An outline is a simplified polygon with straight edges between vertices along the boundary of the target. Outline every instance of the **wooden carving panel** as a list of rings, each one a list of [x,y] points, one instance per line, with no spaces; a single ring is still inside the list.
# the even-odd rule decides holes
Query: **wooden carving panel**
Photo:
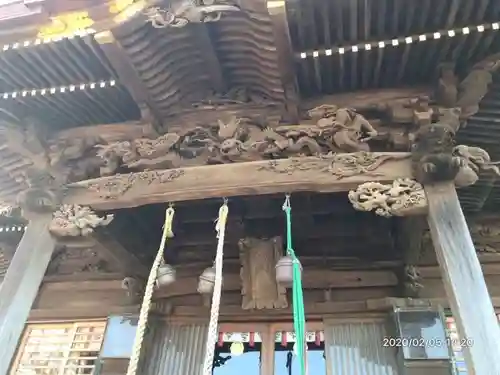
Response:
[[[278,285],[276,281],[275,270],[275,265],[283,253],[281,237],[274,237],[270,239],[245,238],[239,241],[241,268],[240,274],[242,285],[242,309],[246,310],[253,309],[265,309],[286,308],[288,305],[285,288]]]

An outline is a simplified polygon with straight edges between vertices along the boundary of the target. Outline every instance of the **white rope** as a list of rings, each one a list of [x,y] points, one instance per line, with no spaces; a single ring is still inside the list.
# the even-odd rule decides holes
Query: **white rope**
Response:
[[[172,223],[174,215],[174,209],[170,206],[166,211],[165,222],[161,241],[158,252],[152,266],[146,286],[143,300],[140,311],[137,330],[134,341],[133,349],[126,375],[136,375],[141,353],[142,345],[147,325],[148,315],[151,305],[154,288],[157,278],[158,267],[163,263],[163,253],[167,238],[173,237],[172,227]]]
[[[218,337],[218,323],[222,284],[223,258],[223,252],[226,224],[228,213],[228,208],[227,203],[225,200],[219,211],[219,216],[216,225],[217,236],[218,240],[215,261],[215,280],[212,298],[210,318],[208,330],[208,334],[205,353],[205,357],[202,375],[212,375],[213,367],[214,350]]]

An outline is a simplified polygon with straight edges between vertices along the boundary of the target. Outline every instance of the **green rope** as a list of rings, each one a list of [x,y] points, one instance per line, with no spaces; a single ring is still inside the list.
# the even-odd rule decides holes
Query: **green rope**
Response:
[[[292,293],[293,297],[292,301],[293,307],[294,330],[296,335],[297,355],[301,369],[301,375],[306,375],[305,362],[305,317],[303,295],[301,275],[300,263],[296,256],[292,246],[292,227],[290,197],[287,195],[283,208],[286,216],[286,232],[287,254],[292,258],[293,266],[293,276]]]

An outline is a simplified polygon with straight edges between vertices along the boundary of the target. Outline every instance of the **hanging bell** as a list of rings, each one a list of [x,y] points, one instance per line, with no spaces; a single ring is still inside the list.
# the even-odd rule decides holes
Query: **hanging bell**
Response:
[[[292,286],[293,280],[293,260],[291,256],[287,255],[280,258],[277,263],[275,267],[276,273],[276,281],[282,286],[288,288]],[[301,273],[302,275],[302,267],[299,262]]]
[[[169,285],[176,281],[176,270],[170,265],[166,264],[159,266],[157,273],[157,284],[159,288],[164,287]]]
[[[215,266],[213,266],[205,269],[199,278],[198,289],[198,293],[203,294],[211,294],[213,291],[215,283]]]

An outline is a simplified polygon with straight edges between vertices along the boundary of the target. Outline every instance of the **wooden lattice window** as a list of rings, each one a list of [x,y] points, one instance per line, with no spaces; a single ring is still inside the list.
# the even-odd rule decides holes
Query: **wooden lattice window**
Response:
[[[106,321],[97,322],[82,322],[62,324],[31,324],[27,325],[17,356],[10,375],[69,375],[92,374],[95,367],[103,339]]]

